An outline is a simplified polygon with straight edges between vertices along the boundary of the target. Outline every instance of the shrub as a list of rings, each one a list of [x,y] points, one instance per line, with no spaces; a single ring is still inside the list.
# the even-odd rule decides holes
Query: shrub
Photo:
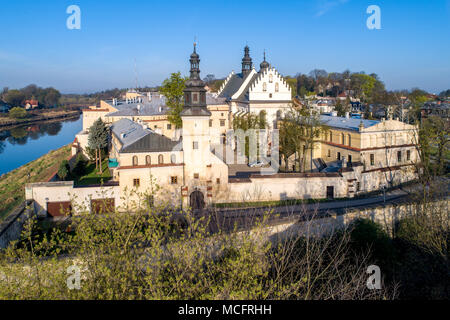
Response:
[[[18,119],[22,119],[27,117],[27,113],[25,109],[20,107],[13,107],[9,112],[9,117],[11,118]]]
[[[84,175],[86,172],[86,168],[87,162],[84,157],[81,153],[79,153],[76,158],[75,164],[74,167],[72,171],[75,175],[80,176]]]
[[[70,171],[70,167],[68,162],[67,160],[63,160],[61,163],[57,173],[61,180],[66,180],[66,179],[68,176]]]
[[[359,253],[366,252],[370,247],[371,257],[375,262],[382,264],[385,267],[389,266],[393,260],[395,251],[392,241],[390,238],[380,225],[368,219],[359,219],[351,224],[351,246],[353,250]]]

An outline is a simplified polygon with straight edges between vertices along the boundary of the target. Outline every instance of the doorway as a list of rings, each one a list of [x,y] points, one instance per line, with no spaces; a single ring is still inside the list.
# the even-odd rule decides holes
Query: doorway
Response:
[[[327,199],[334,199],[334,186],[327,186],[327,191],[326,189],[327,195]]]
[[[195,190],[197,191],[192,192],[190,196],[190,205],[193,210],[201,210],[203,209],[205,205],[203,193],[201,191]]]

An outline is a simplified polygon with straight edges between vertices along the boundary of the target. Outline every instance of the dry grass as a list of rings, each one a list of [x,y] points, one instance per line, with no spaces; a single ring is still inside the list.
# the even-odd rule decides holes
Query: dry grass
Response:
[[[62,160],[69,158],[71,151],[70,144],[58,149],[50,152],[45,155],[14,170],[4,175],[0,179],[0,220],[4,219],[8,214],[24,200],[24,188],[26,183],[47,181],[57,170]],[[30,174],[30,178],[28,178],[28,173]]]

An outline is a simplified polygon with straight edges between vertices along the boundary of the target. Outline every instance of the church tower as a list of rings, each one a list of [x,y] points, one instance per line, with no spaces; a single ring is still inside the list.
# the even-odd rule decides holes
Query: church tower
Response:
[[[252,64],[252,60],[249,54],[249,47],[247,46],[245,46],[244,51],[244,56],[242,60],[242,72],[243,76],[245,76],[251,72],[253,66]]]
[[[204,204],[208,202],[207,193],[207,181],[211,180],[210,174],[211,163],[210,140],[210,130],[209,123],[211,112],[207,109],[205,84],[200,78],[200,71],[199,67],[200,59],[196,51],[196,44],[194,44],[194,50],[190,57],[190,77],[186,84],[184,92],[184,106],[181,113],[182,123],[182,139],[184,163],[184,174],[182,194],[184,198],[183,203],[192,207],[201,208]]]
[[[263,72],[264,70],[269,68],[270,66],[268,62],[267,63],[266,58],[265,49],[264,52],[264,57],[263,61],[260,65],[260,72]]]

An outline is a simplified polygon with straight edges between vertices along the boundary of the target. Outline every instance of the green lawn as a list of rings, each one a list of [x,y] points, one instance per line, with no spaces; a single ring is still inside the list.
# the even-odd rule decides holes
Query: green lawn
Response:
[[[92,185],[101,184],[109,181],[112,177],[108,167],[108,159],[105,159],[102,163],[102,175],[99,174],[95,167],[95,163],[91,162],[87,163],[86,168],[86,174],[80,177],[72,177],[76,186],[85,185]]]

